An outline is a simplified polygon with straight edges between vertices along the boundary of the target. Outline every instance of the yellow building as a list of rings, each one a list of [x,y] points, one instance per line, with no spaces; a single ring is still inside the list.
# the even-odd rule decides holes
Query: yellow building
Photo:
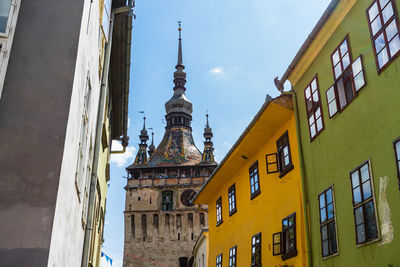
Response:
[[[209,208],[209,253],[208,266],[307,266],[307,248],[301,177],[295,119],[295,111],[291,95],[285,94],[272,100],[268,95],[266,102],[203,187],[194,200],[195,204],[207,204]]]

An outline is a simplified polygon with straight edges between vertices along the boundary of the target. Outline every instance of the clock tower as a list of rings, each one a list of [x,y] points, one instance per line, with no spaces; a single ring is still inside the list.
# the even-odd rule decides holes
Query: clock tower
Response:
[[[174,74],[174,80],[173,95],[165,104],[166,113],[165,118],[167,123],[163,139],[154,151],[153,139],[152,144],[147,152],[147,143],[148,137],[145,123],[141,132],[138,154],[133,164],[127,167],[128,177],[126,188],[126,199],[124,216],[125,222],[124,267],[152,266],[156,265],[165,266],[188,266],[194,245],[203,227],[208,226],[207,205],[194,205],[190,202],[217,166],[213,154],[212,131],[207,119],[207,123],[204,132],[205,141],[203,154],[196,146],[193,139],[191,124],[193,107],[186,95],[186,75],[182,57],[182,47],[181,28],[179,24],[179,37],[178,60]],[[149,153],[149,158],[145,153]]]

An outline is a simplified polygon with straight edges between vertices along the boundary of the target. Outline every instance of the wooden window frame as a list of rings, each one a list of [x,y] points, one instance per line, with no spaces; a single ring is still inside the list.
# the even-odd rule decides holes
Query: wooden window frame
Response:
[[[367,20],[370,33],[370,37],[373,49],[374,57],[378,75],[384,71],[400,54],[400,50],[395,53],[394,55],[390,55],[389,42],[393,40],[397,36],[395,35],[392,39],[388,41],[387,36],[386,29],[394,20],[397,27],[398,32],[396,33],[400,36],[400,29],[399,16],[397,11],[397,7],[395,1],[389,0],[387,4],[382,9],[379,0],[375,0],[367,7],[366,12]],[[375,45],[375,40],[383,33],[385,44],[384,48],[379,51],[380,53],[384,49],[388,50],[387,51],[388,60],[380,69],[379,65],[378,56]],[[382,10],[390,4],[390,2],[392,5],[393,11],[393,15],[385,24],[382,16]],[[369,15],[369,11],[376,2],[377,4],[378,14],[372,22]],[[371,25],[376,19],[380,19],[381,29],[377,31],[374,36]]]
[[[259,172],[258,165],[258,160],[251,165],[249,169],[250,187],[250,191],[251,195],[250,199],[252,200],[259,195],[260,195],[261,191],[260,186]],[[256,191],[255,186],[257,184],[257,189]],[[255,178],[256,176],[257,180],[256,182]],[[252,189],[254,186],[254,192]],[[254,183],[251,182],[254,181]],[[253,171],[255,170],[256,172]]]
[[[273,248],[272,246],[273,256],[282,255],[282,232],[277,232],[272,235],[272,240]],[[279,246],[279,252],[276,253],[275,250],[275,248],[278,244]],[[279,236],[279,242],[275,242],[275,236]]]
[[[339,43],[330,56],[331,62],[332,72],[334,79],[334,84],[325,92],[327,101],[329,118],[333,118],[336,114],[341,112],[351,104],[358,95],[361,89],[366,86],[366,81],[364,67],[363,58],[360,54],[355,60],[353,60],[351,47],[350,41],[348,33]],[[347,45],[347,50],[345,54],[347,54],[349,58],[349,65],[343,68],[343,57],[341,54],[341,46],[345,41]],[[342,103],[339,92],[338,85],[341,82],[343,86],[343,92],[346,103],[342,107]],[[351,84],[352,97],[349,101],[349,96],[344,85]],[[357,88],[355,80],[358,76],[362,77],[364,83]],[[341,73],[337,78],[335,72],[335,67],[339,65],[341,66]],[[335,65],[334,60],[334,56],[337,51],[339,58],[339,62]],[[335,102],[336,111],[331,113],[331,108],[330,104]],[[356,73],[354,72],[354,68],[357,64],[359,60],[360,70]],[[334,98],[330,100],[328,95],[330,90],[333,90],[334,94]]]
[[[236,267],[237,265],[237,246],[233,246],[235,247],[230,248],[229,253],[229,267]]]
[[[290,144],[288,132],[287,130],[276,142],[277,149],[277,153],[278,165],[280,174],[279,177],[281,178],[284,176],[294,168],[292,161],[292,159],[290,147]],[[289,161],[288,165],[284,165],[284,157],[285,159],[284,150],[286,146],[288,150],[288,153]],[[281,160],[281,153],[283,153],[283,160]]]
[[[324,131],[325,127],[323,112],[322,108],[320,92],[319,87],[318,74],[316,74],[310,82],[305,88],[304,91],[305,105],[307,117],[307,122],[309,131],[310,141],[311,142],[313,141]],[[316,81],[316,89],[314,93],[317,92],[318,99],[318,103],[314,104],[312,87],[311,86],[314,80]],[[322,123],[322,128],[318,131],[317,124],[317,123],[318,118],[322,118],[321,119]],[[314,136],[312,136],[311,131],[311,126],[314,125],[316,131]],[[310,99],[311,99],[311,107],[309,111],[308,107],[308,99]],[[310,126],[310,119],[313,115],[314,119],[314,123]],[[306,92],[308,88],[310,91],[310,96],[311,97],[307,98]],[[316,119],[316,114],[319,108],[321,115]]]
[[[283,219],[282,222],[282,257],[281,255],[282,260],[286,260],[291,258],[297,256],[298,253],[297,248],[296,226],[296,213],[293,213]],[[290,250],[286,247],[286,241],[288,233],[288,232],[293,229],[294,231],[294,238],[292,239],[289,238],[289,240],[294,240],[294,248]],[[285,227],[284,222],[285,220],[290,221],[291,217],[293,217],[293,225],[292,225]]]
[[[236,191],[235,184],[234,184],[230,186],[228,190],[228,202],[229,212],[229,216],[231,216],[235,213],[237,212],[236,197]]]
[[[370,244],[379,240],[380,237],[379,226],[377,218],[377,213],[375,199],[374,187],[370,160],[367,160],[354,169],[350,173],[350,182],[352,195],[353,211],[354,223],[355,227],[356,243],[358,247],[361,246]],[[366,218],[365,206],[371,202],[374,212],[373,212],[376,230],[376,237],[368,237],[368,233],[366,225],[373,220],[367,221]],[[357,227],[363,225],[364,225],[363,229],[364,229],[365,240],[359,242],[357,232]],[[364,198],[364,194],[363,185],[369,181],[370,185],[371,195],[370,197]],[[361,169],[366,165],[367,165],[369,177],[366,181],[362,182]],[[362,215],[363,223],[357,225],[356,210],[360,208],[362,206]],[[360,193],[361,201],[355,204],[354,195],[354,190],[360,187]],[[353,183],[352,174],[358,171],[358,186],[354,187]]]
[[[335,204],[334,189],[333,185],[332,185],[323,191],[318,195],[319,215],[320,230],[321,244],[321,251],[322,259],[330,258],[339,254],[338,240],[337,235],[337,230],[336,215]],[[332,251],[331,244],[331,239],[329,235],[329,225],[330,225],[334,223],[335,233],[336,251]],[[328,242],[328,254],[324,256],[323,251],[323,244],[324,240]],[[327,207],[331,204],[332,204],[333,214],[332,218],[328,218],[328,209]],[[330,189],[331,191],[332,202],[328,203],[326,194]],[[323,227],[327,227],[327,239],[323,239],[322,231]],[[322,221],[321,210],[322,210],[325,209],[325,221]],[[324,198],[324,204],[325,206],[321,208],[321,205],[320,198],[322,195]]]
[[[222,210],[222,197],[219,197],[216,202],[216,226],[218,226],[222,224],[223,223]]]
[[[261,232],[258,233],[252,236],[251,241],[251,267],[261,267],[262,265],[262,245]],[[259,251],[259,262],[256,262],[256,251]],[[258,243],[257,241],[258,238]]]
[[[272,153],[270,154],[266,154],[266,166],[267,174],[270,174],[279,172],[279,168],[278,159],[277,153]],[[270,170],[270,165],[276,165],[275,170]],[[276,157],[275,158],[274,160],[268,160],[272,157]]]
[[[400,150],[398,151],[396,147],[397,144],[400,144],[400,137],[399,137],[393,141],[393,147],[395,155],[395,159],[397,175],[399,184],[399,191],[400,189]]]
[[[216,261],[216,267],[222,267],[223,253],[222,253],[218,255],[217,254]]]

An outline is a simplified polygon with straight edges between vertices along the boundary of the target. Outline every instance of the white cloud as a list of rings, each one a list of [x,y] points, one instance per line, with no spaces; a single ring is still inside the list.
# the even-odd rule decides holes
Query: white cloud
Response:
[[[223,74],[224,74],[224,71],[222,66],[218,66],[218,67],[211,68],[209,71],[210,73],[218,75]]]
[[[118,167],[121,167],[126,166],[126,165],[131,163],[135,156],[136,148],[132,146],[128,146],[126,149],[125,153],[121,154],[111,154],[111,163],[113,163],[117,164]],[[123,149],[122,145],[118,142],[117,141],[113,141],[112,144],[112,151],[119,151]]]

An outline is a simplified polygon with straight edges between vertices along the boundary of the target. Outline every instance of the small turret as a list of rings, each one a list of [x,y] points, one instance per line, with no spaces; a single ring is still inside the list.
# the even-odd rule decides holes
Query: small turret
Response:
[[[143,117],[144,122],[143,127],[143,128],[140,132],[139,139],[140,137],[139,149],[135,159],[134,164],[136,166],[145,165],[147,162],[147,142],[149,138],[146,128],[145,121],[146,121],[146,117]]]
[[[151,156],[155,150],[154,139],[154,132],[151,133],[152,137],[151,144],[149,147],[148,152],[150,158]]]
[[[202,160],[202,163],[213,163],[215,162],[213,153],[214,149],[212,140],[213,135],[211,127],[209,125],[208,116],[210,115],[206,114],[206,119],[207,123],[205,128],[204,129],[204,134],[203,134],[205,139],[204,144],[204,148]]]

